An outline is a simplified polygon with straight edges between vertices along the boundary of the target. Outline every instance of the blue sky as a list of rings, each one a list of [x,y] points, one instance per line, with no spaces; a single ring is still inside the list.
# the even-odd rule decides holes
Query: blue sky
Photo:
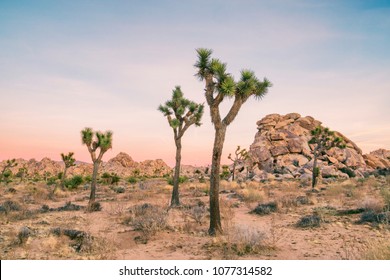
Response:
[[[382,147],[390,150],[390,47],[390,1],[295,1],[289,0],[261,1],[17,1],[0,0],[0,127],[2,134],[0,141],[0,160],[12,157],[37,158],[48,156],[59,160],[61,152],[74,151],[77,159],[89,161],[89,155],[80,142],[80,130],[87,126],[102,130],[111,129],[114,133],[114,147],[105,158],[110,158],[123,150],[137,160],[160,158],[172,165],[174,161],[174,147],[172,131],[156,107],[169,98],[175,85],[180,85],[188,98],[198,102],[205,102],[203,92],[204,85],[194,77],[195,72],[196,48],[203,47],[214,49],[214,56],[228,63],[228,71],[237,76],[242,68],[253,69],[259,78],[267,77],[274,85],[262,101],[249,100],[229,128],[224,150],[224,158],[238,146],[247,147],[252,143],[256,132],[256,122],[267,114],[296,112],[315,117],[334,130],[338,130],[354,141],[366,152]],[[207,107],[202,126],[198,128],[192,127],[183,138],[183,164],[209,164],[213,138]],[[225,111],[231,103],[224,102]]]

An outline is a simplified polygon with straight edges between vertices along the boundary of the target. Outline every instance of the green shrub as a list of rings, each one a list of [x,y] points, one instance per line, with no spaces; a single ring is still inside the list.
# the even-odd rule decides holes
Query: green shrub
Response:
[[[53,177],[49,177],[47,180],[47,184],[48,186],[56,184],[57,178],[57,176],[51,176]]]
[[[115,173],[110,173],[106,172],[102,174],[101,178],[103,182],[103,183],[111,185],[116,184],[120,181],[120,177]]]
[[[73,177],[66,180],[65,181],[65,187],[69,189],[74,189],[76,188],[83,183],[83,179],[82,176],[78,175],[73,176]]]
[[[187,181],[188,181],[188,177],[186,176],[179,176],[179,184],[181,184]],[[173,185],[173,177],[171,177],[167,179],[167,183],[170,185]]]
[[[262,204],[258,204],[258,206],[253,210],[249,213],[254,213],[260,215],[266,215],[271,213],[272,212],[276,212],[278,208],[278,206],[276,202],[270,202],[268,203]]]
[[[321,217],[317,215],[308,215],[303,217],[297,222],[296,226],[299,227],[304,228],[308,228],[319,227],[321,224]]]
[[[356,177],[356,176],[355,172],[351,169],[347,167],[342,167],[344,168],[340,168],[339,170],[344,173],[348,175],[351,178]]]
[[[136,177],[132,176],[128,178],[127,181],[128,183],[133,184],[137,183],[138,179]]]
[[[84,178],[84,182],[88,183],[92,182],[92,176],[90,175],[86,175]]]

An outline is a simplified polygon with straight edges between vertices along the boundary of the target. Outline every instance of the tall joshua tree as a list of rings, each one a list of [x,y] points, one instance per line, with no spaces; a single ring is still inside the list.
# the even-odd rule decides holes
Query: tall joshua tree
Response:
[[[307,143],[314,145],[313,153],[314,157],[312,175],[312,189],[314,189],[318,182],[318,177],[320,173],[320,169],[317,166],[317,161],[318,157],[325,154],[325,152],[333,147],[337,147],[342,149],[346,147],[345,143],[341,137],[337,137],[333,131],[329,130],[329,128],[324,128],[318,125],[315,129],[311,130],[311,134],[312,138]]]
[[[234,154],[234,156],[233,158],[231,152],[228,157],[233,163],[232,174],[232,181],[236,180],[235,179],[235,171],[237,164],[239,164],[247,160],[249,157],[248,153],[246,149],[241,149],[240,145],[239,147],[238,145],[237,148]]]
[[[102,158],[105,152],[112,148],[112,131],[107,131],[104,133],[98,131],[94,132],[91,128],[86,128],[81,131],[82,143],[86,145],[91,156],[93,163],[93,171],[91,185],[91,190],[89,202],[88,206],[88,210],[91,211],[95,201],[96,187],[96,183],[97,179],[98,169],[102,161]],[[97,152],[99,148],[99,152]]]
[[[68,169],[73,166],[75,166],[75,158],[73,157],[74,153],[72,152],[67,153],[69,154],[65,154],[61,153],[61,157],[65,165],[63,175],[62,173],[61,184],[61,188],[64,189],[65,187],[66,174]]]
[[[202,104],[198,104],[185,98],[184,97],[180,87],[176,86],[172,92],[172,96],[171,100],[166,101],[165,105],[159,105],[158,110],[162,112],[167,119],[170,126],[173,130],[176,149],[176,159],[173,183],[173,188],[171,202],[171,206],[176,206],[180,205],[179,194],[179,182],[181,158],[182,143],[180,143],[185,132],[191,125],[200,126],[200,122],[203,114],[204,107]]]
[[[240,79],[236,82],[232,75],[226,72],[226,64],[217,59],[211,58],[212,50],[201,48],[197,50],[198,59],[195,65],[197,69],[196,75],[201,81],[205,81],[205,95],[207,103],[210,108],[211,120],[214,126],[215,132],[210,179],[210,220],[209,235],[215,235],[222,232],[219,205],[219,189],[220,179],[219,174],[221,157],[227,128],[233,121],[244,103],[253,95],[256,99],[261,99],[267,92],[269,87],[271,87],[271,83],[265,77],[262,82],[256,77],[253,71],[247,70],[242,70]],[[224,100],[232,97],[234,100],[232,105],[225,117],[221,117],[219,106]]]

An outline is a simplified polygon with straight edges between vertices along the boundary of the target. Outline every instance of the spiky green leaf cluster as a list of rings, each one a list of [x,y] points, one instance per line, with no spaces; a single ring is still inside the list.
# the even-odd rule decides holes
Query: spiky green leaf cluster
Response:
[[[102,132],[98,131],[94,132],[91,128],[86,128],[81,131],[81,133],[82,143],[86,145],[91,155],[93,161],[97,160],[100,161],[102,157],[105,152],[112,148],[112,137],[113,133],[110,131]],[[100,150],[98,158],[96,158],[95,153],[97,149],[101,149]]]
[[[182,128],[188,125],[194,124],[198,126],[201,125],[200,121],[202,117],[203,113],[204,106],[202,104],[198,104],[185,98],[180,86],[176,86],[172,93],[172,98],[164,103],[166,104],[158,106],[158,110],[164,114],[168,119],[169,124],[173,129]]]
[[[61,156],[66,168],[68,168],[72,166],[75,166],[75,158],[73,157],[74,153],[72,152],[67,153],[69,154],[65,154],[61,153]]]
[[[268,92],[268,88],[272,86],[271,82],[265,78],[261,81],[256,77],[253,71],[249,70],[242,70],[240,80],[236,82],[231,74],[227,73],[226,68],[226,63],[223,63],[218,59],[211,58],[212,50],[200,48],[196,50],[197,52],[198,59],[194,66],[198,69],[196,76],[202,81],[206,79],[212,79],[213,83],[213,93],[222,94],[222,97],[230,97],[235,96],[246,100],[249,96],[253,96],[256,98],[261,98]]]
[[[321,153],[333,147],[344,148],[346,147],[345,143],[341,137],[337,137],[334,132],[325,127],[325,128],[318,126],[311,130],[311,132],[312,138],[307,142],[310,144],[316,145],[318,151]]]

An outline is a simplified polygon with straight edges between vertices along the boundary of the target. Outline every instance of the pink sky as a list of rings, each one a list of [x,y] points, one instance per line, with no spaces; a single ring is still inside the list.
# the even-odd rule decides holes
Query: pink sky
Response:
[[[215,56],[228,64],[228,71],[237,77],[242,68],[252,69],[259,78],[267,77],[274,85],[262,101],[248,100],[228,130],[224,150],[223,161],[228,163],[227,156],[239,145],[248,149],[256,133],[256,121],[271,113],[285,114],[292,112],[313,116],[331,129],[340,131],[356,143],[365,153],[380,148],[390,149],[390,64],[388,7],[371,2],[331,1],[315,5],[312,1],[281,1],[257,1],[245,6],[241,1],[224,1],[223,9],[219,4],[206,2],[211,8],[205,11],[199,1],[173,2],[168,4],[121,2],[109,7],[82,1],[48,2],[33,1],[35,4],[17,5],[10,1],[0,2],[0,160],[11,158],[40,159],[46,156],[60,161],[60,153],[74,151],[77,160],[90,161],[87,149],[81,145],[80,132],[84,127],[113,131],[113,148],[102,159],[107,160],[120,152],[126,152],[137,161],[161,158],[172,167],[175,150],[172,131],[157,107],[171,97],[171,89],[180,84],[186,97],[200,103],[205,102],[202,83],[194,77],[195,49],[201,47],[213,48]],[[206,165],[210,163],[214,132],[206,105],[202,127],[190,127],[183,139],[183,164]],[[227,101],[223,106],[225,113],[229,106]]]

